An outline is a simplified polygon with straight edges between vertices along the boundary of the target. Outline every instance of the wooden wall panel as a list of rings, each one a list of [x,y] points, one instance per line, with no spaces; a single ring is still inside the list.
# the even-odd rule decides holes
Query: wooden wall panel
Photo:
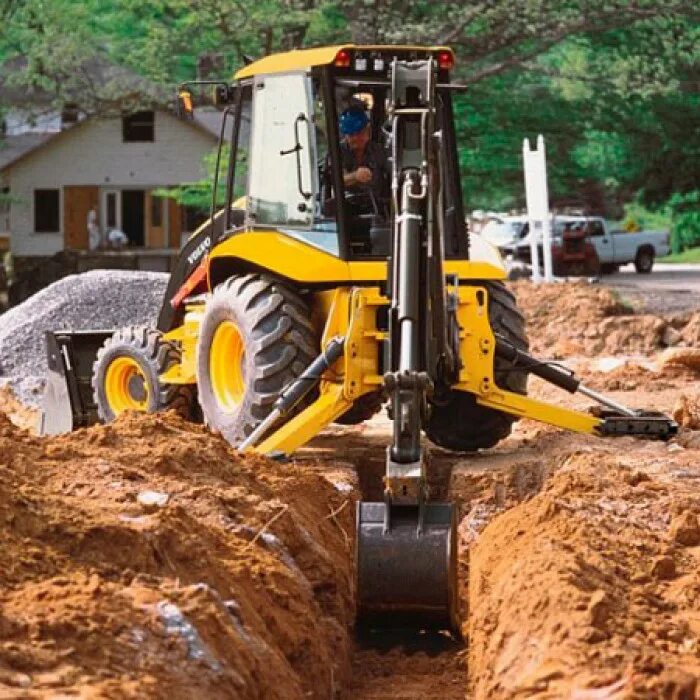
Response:
[[[147,247],[152,248],[163,248],[167,246],[165,231],[166,211],[167,201],[159,197],[155,197],[148,191],[146,199],[146,213]],[[160,202],[161,212],[161,218],[160,225],[154,225],[152,217],[153,209]]]
[[[98,204],[98,186],[63,186],[63,215],[64,249],[85,250],[89,248],[89,237],[87,227],[87,219],[88,213],[93,205],[97,210]]]
[[[168,199],[169,213],[169,247],[179,249],[180,247],[182,231],[181,210],[180,205],[172,199]]]

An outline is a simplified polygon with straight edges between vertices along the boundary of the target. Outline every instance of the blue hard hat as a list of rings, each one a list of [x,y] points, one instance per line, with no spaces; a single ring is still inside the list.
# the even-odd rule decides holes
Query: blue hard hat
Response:
[[[356,108],[349,108],[342,112],[339,119],[339,126],[341,134],[344,136],[356,134],[363,130],[369,122],[369,120],[366,114],[362,109]]]

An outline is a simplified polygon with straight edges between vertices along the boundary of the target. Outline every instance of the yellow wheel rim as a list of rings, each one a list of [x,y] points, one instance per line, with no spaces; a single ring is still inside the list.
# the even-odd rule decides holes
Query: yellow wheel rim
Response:
[[[234,410],[241,404],[245,391],[245,382],[243,366],[244,358],[244,344],[238,327],[231,321],[223,321],[217,328],[214,334],[210,348],[209,358],[210,378],[213,392],[219,405],[226,410],[230,411]]]
[[[107,402],[116,416],[126,410],[147,411],[149,403],[149,389],[146,377],[137,361],[129,356],[121,356],[112,361],[108,366],[105,377],[105,389]]]

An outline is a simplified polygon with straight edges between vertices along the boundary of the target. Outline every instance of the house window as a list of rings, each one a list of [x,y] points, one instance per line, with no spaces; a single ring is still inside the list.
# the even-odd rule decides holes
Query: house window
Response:
[[[162,227],[162,208],[163,202],[162,198],[152,195],[151,196],[151,227]]]
[[[146,110],[123,116],[122,120],[123,130],[123,142],[154,142],[154,134],[155,118],[153,110]]]
[[[59,189],[40,189],[34,191],[34,210],[35,232],[40,233],[54,233],[59,232],[60,228],[59,223]]]

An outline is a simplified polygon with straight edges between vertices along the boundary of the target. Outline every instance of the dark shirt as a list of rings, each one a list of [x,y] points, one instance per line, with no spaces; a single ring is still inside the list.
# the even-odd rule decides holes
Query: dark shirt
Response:
[[[342,167],[345,174],[353,172],[359,167],[368,167],[372,172],[372,179],[370,183],[364,184],[359,183],[347,186],[348,191],[360,191],[370,186],[376,198],[384,200],[389,198],[390,180],[391,172],[385,149],[377,142],[371,141],[366,144],[361,160],[357,158],[355,153],[345,142],[341,142],[341,157]]]

